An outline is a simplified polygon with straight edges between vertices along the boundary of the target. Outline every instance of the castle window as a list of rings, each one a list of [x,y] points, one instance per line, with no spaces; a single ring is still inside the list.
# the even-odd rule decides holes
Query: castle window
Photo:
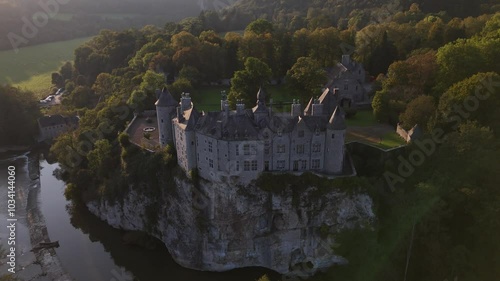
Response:
[[[254,144],[245,144],[243,147],[244,155],[255,155],[257,154],[256,145]]]
[[[244,171],[250,171],[250,161],[244,161]]]
[[[267,156],[270,152],[270,143],[269,141],[265,141],[264,148],[264,152]]]
[[[209,142],[208,143],[208,151],[211,152],[213,151],[213,145],[211,141]]]
[[[164,119],[161,119],[161,123],[164,123]]]
[[[213,159],[209,159],[209,164],[210,168],[214,168],[214,164]]]
[[[240,171],[240,164],[238,160],[236,163],[236,171]]]
[[[303,154],[304,152],[304,145],[302,144],[298,145],[297,144],[296,152],[299,154]]]
[[[280,169],[281,170],[285,168],[285,162],[284,160],[281,160],[277,161],[277,169]]]
[[[307,160],[302,160],[301,163],[301,169],[303,170],[307,169]]]
[[[257,161],[258,160],[254,160],[252,161],[251,162],[251,170],[253,171],[257,171],[257,166],[258,168]]]
[[[336,138],[335,137],[335,134],[332,134],[332,139]]]
[[[277,153],[285,153],[285,145],[283,144],[279,144],[281,145],[277,145]]]
[[[302,130],[298,132],[298,137],[304,137],[304,131]]]
[[[319,143],[314,143],[312,147],[312,152],[321,152],[321,144]]]
[[[236,156],[239,156],[239,147],[237,144],[235,147]]]
[[[320,167],[320,160],[318,159],[313,159],[312,162],[312,169],[319,169]]]

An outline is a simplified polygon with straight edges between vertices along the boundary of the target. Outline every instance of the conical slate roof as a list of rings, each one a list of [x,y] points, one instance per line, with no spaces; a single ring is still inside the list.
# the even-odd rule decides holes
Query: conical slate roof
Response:
[[[158,107],[170,107],[170,106],[174,107],[178,106],[178,104],[168,90],[165,87],[161,93],[159,98],[157,102],[154,104]]]
[[[341,108],[337,106],[334,111],[329,121],[328,128],[334,130],[344,130],[346,129],[345,116]]]
[[[261,85],[258,91],[257,96],[257,102],[265,102],[265,100],[266,94],[264,90]]]

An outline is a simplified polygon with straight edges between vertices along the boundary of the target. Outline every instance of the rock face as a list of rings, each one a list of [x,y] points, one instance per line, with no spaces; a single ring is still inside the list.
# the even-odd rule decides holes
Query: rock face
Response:
[[[138,188],[132,189],[121,203],[111,204],[104,201],[87,203],[89,210],[113,227],[128,230],[144,230],[163,241],[173,258],[181,265],[188,268],[207,271],[224,271],[244,267],[256,266],[268,268],[283,274],[309,276],[321,269],[348,262],[343,258],[334,254],[335,234],[345,229],[369,225],[375,221],[371,198],[365,194],[348,194],[339,187],[334,187],[329,191],[318,196],[317,189],[313,186],[309,187],[298,196],[293,194],[291,188],[286,188],[279,194],[263,191],[254,185],[238,187],[225,183],[211,183],[202,181],[197,185],[186,179],[175,178],[174,183],[162,187],[161,196],[147,195]],[[151,230],[151,216],[158,214],[157,219],[153,219],[153,230]]]

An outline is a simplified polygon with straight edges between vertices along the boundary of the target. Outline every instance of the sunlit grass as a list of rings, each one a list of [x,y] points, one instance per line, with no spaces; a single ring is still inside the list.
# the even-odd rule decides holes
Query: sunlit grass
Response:
[[[375,145],[384,149],[388,149],[398,147],[406,144],[406,143],[396,132],[392,132],[387,134],[383,136],[381,142],[380,142],[376,144]]]
[[[92,37],[86,37],[67,41],[63,41],[21,48],[17,54],[13,50],[1,51],[0,56],[1,67],[0,68],[0,84],[12,84],[34,92],[40,97],[46,96],[51,88],[51,73],[58,71],[61,66],[67,61],[72,61],[74,57],[74,50],[83,43]]]

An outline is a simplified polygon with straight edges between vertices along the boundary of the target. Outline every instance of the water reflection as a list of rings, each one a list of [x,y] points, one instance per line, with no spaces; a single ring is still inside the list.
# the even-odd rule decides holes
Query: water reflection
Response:
[[[274,280],[278,278],[277,274],[261,268],[251,268],[235,270],[230,272],[220,273],[201,272],[182,268],[173,261],[163,243],[159,242],[159,246],[152,250],[137,246],[125,244],[122,239],[125,232],[111,227],[93,215],[85,207],[72,205],[64,197],[64,183],[55,177],[54,173],[59,166],[55,164],[49,164],[46,160],[41,160],[40,165],[41,170],[40,179],[41,186],[39,200],[42,212],[44,214],[49,234],[52,241],[59,240],[61,246],[56,251],[65,269],[72,276],[79,281],[98,280],[109,281],[124,281],[131,280],[152,281],[161,280],[190,281],[194,280],[205,281],[232,281],[236,280],[245,281],[255,281],[264,274],[268,274]]]
[[[198,280],[213,281],[218,280],[222,281],[227,280],[255,280],[264,274],[269,272],[262,269],[252,268],[236,270],[224,273],[213,273],[190,270],[181,267],[174,262],[163,244],[155,249],[150,250],[137,246],[125,245],[122,239],[124,232],[112,228],[92,215],[87,209],[77,206],[72,205],[67,207],[71,217],[71,223],[74,227],[79,229],[84,233],[89,235],[89,239],[94,242],[99,241],[109,253],[118,267],[123,267],[133,273],[138,280]]]

